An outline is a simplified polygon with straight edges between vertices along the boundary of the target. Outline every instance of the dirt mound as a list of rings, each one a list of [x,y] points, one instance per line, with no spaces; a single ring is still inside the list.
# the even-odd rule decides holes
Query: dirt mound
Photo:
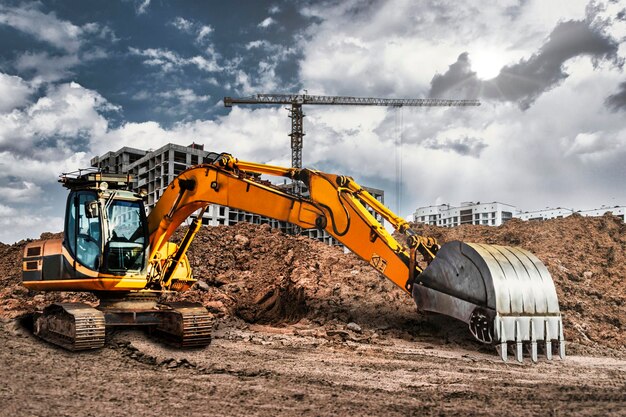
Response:
[[[191,291],[166,297],[201,302],[217,316],[236,316],[250,323],[285,325],[302,320],[325,326],[342,326],[352,321],[381,333],[391,333],[408,339],[433,337],[448,341],[476,346],[464,325],[450,319],[417,313],[412,299],[363,261],[337,247],[331,247],[304,237],[289,236],[268,227],[241,223],[235,226],[202,228],[188,253],[196,277],[201,281]],[[626,292],[622,283],[625,275],[626,226],[616,217],[588,218],[573,216],[568,218],[538,223],[513,220],[500,227],[464,226],[450,229],[419,225],[412,226],[421,234],[433,236],[444,242],[456,239],[473,242],[521,246],[535,253],[547,266],[555,280],[560,303],[565,319],[565,337],[570,342],[569,352],[601,354],[611,347],[616,355],[623,355],[626,339],[621,330],[626,322],[625,312]],[[10,246],[0,245],[0,316],[13,316],[40,308],[52,301],[63,299],[94,301],[91,296],[78,293],[46,294],[31,292],[20,286],[21,255],[25,242]]]
[[[411,299],[353,254],[345,254],[341,248],[332,247],[305,237],[293,237],[264,226],[239,224],[231,227],[203,228],[197,237],[188,255],[193,266],[195,277],[206,282],[205,292],[195,291],[182,295],[185,299],[201,301],[216,313],[235,315],[249,322],[278,324],[294,322],[304,318],[321,323],[335,320],[344,322],[355,321],[369,323],[381,326],[392,324],[402,315],[415,320],[415,307]]]
[[[610,215],[594,218],[574,215],[569,217],[541,222],[524,222],[517,219],[512,220],[499,227],[464,225],[453,228],[442,228],[420,224],[412,225],[413,229],[423,235],[433,236],[441,242],[460,240],[468,242],[519,246],[533,252],[547,267],[555,282],[560,305],[564,318],[565,339],[571,342],[582,345],[579,349],[585,351],[584,347],[607,347],[624,350],[626,339],[623,329],[626,324],[626,288],[623,283],[626,276],[626,225],[617,217]]]
[[[30,291],[21,285],[22,258],[25,245],[32,240],[23,240],[12,245],[7,245],[0,242],[0,318],[6,317],[13,318],[25,313],[31,312],[42,309],[50,303],[61,301],[80,302],[78,301],[93,303],[97,301],[95,297],[90,294],[85,293],[67,292],[60,292],[50,293]],[[54,239],[62,237],[62,233],[43,233],[40,238],[43,239]]]

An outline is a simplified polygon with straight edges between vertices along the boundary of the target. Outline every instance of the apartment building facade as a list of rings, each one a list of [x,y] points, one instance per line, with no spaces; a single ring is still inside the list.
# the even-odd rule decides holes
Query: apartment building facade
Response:
[[[518,210],[515,206],[498,202],[485,203],[475,202],[464,202],[459,206],[452,206],[448,204],[444,204],[433,206],[421,207],[416,210],[413,215],[414,221],[422,223],[444,227],[452,227],[464,224],[468,224],[498,226],[511,219]]]
[[[517,217],[523,220],[534,221],[538,221],[566,217],[576,213],[583,216],[590,217],[598,217],[608,213],[610,213],[618,217],[624,222],[626,215],[626,206],[601,206],[600,208],[587,210],[580,210],[576,211],[571,209],[556,207],[558,208],[547,208],[543,210],[539,210],[519,213]]]

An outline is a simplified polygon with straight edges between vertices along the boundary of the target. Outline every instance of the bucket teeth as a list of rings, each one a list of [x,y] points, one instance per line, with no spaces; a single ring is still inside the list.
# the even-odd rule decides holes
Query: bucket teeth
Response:
[[[530,325],[530,335],[531,343],[530,341],[531,358],[532,362],[536,363],[538,358],[537,351],[537,343],[536,339],[537,333],[534,323],[535,322],[531,320]]]
[[[500,356],[503,361],[507,361],[507,347],[510,344],[516,360],[522,364],[525,349],[527,351],[532,362],[538,362],[539,341],[545,348],[545,356],[547,360],[552,360],[553,356],[553,348],[558,349],[558,354],[561,359],[565,359],[565,342],[562,330],[562,321],[560,316],[506,316],[496,315],[493,328],[496,330],[495,341]]]
[[[500,347],[499,349],[501,358],[503,362],[507,362],[508,358],[508,346],[507,342],[502,342],[501,344],[500,342]]]
[[[558,330],[558,337],[559,347],[558,345],[559,352],[559,356],[561,360],[565,359],[565,341],[563,335],[562,323],[563,322],[559,321]]]

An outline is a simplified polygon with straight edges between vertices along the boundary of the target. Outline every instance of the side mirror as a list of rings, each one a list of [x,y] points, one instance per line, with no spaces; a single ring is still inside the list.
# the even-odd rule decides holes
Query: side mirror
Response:
[[[91,200],[93,201],[89,201],[85,202],[85,209],[86,217],[89,218],[97,218],[99,215],[99,205],[97,200]]]

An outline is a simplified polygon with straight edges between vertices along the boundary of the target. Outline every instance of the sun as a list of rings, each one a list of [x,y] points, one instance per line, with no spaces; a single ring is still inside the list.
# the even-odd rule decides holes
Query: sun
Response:
[[[478,78],[485,80],[491,79],[497,76],[502,68],[507,64],[507,58],[503,52],[497,49],[491,48],[478,48],[469,54],[472,70],[476,72]]]

